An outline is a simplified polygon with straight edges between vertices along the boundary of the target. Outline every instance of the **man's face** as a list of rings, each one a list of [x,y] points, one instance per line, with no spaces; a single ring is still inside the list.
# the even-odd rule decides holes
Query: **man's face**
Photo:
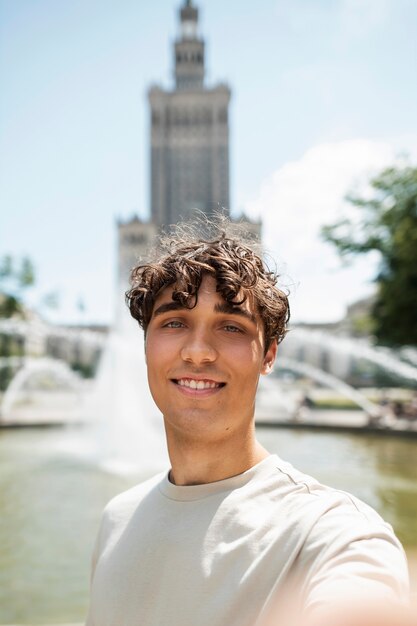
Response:
[[[249,298],[239,307],[230,307],[216,290],[216,280],[206,274],[199,289],[197,306],[192,309],[183,308],[172,300],[173,287],[166,288],[156,300],[147,332],[145,346],[149,385],[153,398],[164,416],[167,432],[172,432],[201,441],[219,441],[226,437],[248,432],[252,424],[256,391],[260,374],[268,373],[275,359],[277,344],[274,340],[265,355],[262,321]]]

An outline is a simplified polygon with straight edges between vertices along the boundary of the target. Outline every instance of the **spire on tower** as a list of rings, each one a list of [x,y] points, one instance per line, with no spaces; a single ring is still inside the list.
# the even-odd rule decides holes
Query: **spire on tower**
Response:
[[[180,11],[181,31],[182,39],[197,39],[198,14],[198,9],[194,6],[192,4],[191,0],[186,0],[184,5]]]
[[[180,10],[180,36],[175,43],[175,71],[176,87],[179,89],[202,88],[204,80],[204,42],[198,35],[198,8],[192,4],[192,0],[186,0]]]

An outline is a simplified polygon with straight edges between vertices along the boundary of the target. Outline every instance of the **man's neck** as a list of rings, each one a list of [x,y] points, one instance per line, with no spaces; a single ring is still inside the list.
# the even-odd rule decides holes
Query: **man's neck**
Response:
[[[167,432],[168,449],[172,467],[169,478],[171,482],[179,486],[204,484],[219,481],[240,474],[254,466],[268,456],[269,452],[256,440],[252,431],[241,441],[232,440],[219,442],[205,443],[185,441]]]

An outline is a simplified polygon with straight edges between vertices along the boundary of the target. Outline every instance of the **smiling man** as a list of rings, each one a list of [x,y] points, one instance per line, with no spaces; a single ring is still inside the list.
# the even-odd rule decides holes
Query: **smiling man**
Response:
[[[348,494],[325,487],[266,450],[256,440],[254,422],[255,398],[260,376],[271,372],[279,343],[285,336],[289,313],[287,296],[277,285],[277,277],[247,243],[222,231],[205,240],[193,235],[171,237],[157,259],[132,270],[132,288],[127,294],[128,307],[145,332],[145,351],[150,391],[164,418],[171,469],[113,499],[106,508],[94,552],[89,626],[254,626],[258,624],[286,624],[302,618],[317,624],[341,602],[406,603],[408,582],[405,555],[392,530],[373,509]]]
[[[174,301],[176,287],[168,286],[156,298],[153,312],[146,330],[146,357],[149,384],[154,400],[164,416],[169,453],[172,464],[171,479],[176,485],[184,485],[210,483],[241,473],[266,457],[268,453],[255,442],[253,420],[256,390],[260,374],[268,374],[274,361],[277,347],[277,339],[270,340],[266,349],[263,325],[254,305],[247,299],[239,305],[227,303],[217,289],[216,279],[208,272],[202,275],[197,295],[190,298],[189,308],[179,301]],[[283,314],[287,309],[285,295],[281,294]]]

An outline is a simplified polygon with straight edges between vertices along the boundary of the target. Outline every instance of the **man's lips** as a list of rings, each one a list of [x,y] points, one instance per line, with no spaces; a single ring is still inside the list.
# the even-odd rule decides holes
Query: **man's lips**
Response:
[[[209,378],[185,377],[179,377],[181,378],[171,379],[177,384],[188,387],[200,389],[212,387],[211,388],[221,387],[225,385],[225,383],[221,381],[217,381],[213,379]]]
[[[185,390],[202,392],[203,391],[208,391],[217,390],[225,386],[226,383],[208,378],[186,377],[180,377],[182,378],[171,379],[172,382],[182,389]]]

